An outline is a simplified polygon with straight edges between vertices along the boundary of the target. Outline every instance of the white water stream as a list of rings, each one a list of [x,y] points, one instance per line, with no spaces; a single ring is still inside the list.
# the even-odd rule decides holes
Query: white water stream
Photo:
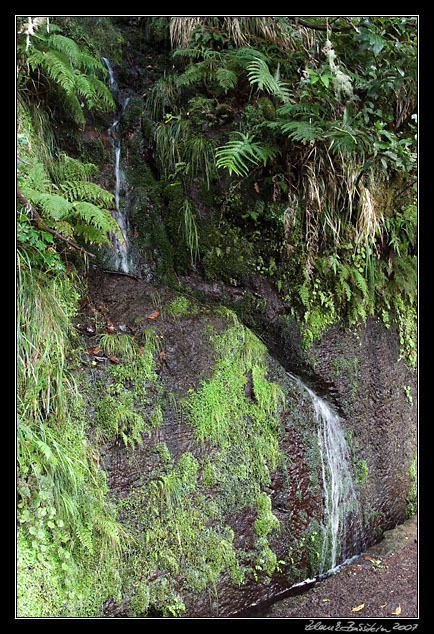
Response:
[[[111,236],[111,240],[113,248],[110,257],[110,265],[111,269],[127,273],[131,272],[133,265],[133,259],[129,247],[128,241],[129,227],[128,216],[120,205],[120,193],[125,184],[125,179],[124,174],[121,168],[121,138],[119,130],[119,124],[123,113],[129,102],[130,98],[126,96],[121,103],[121,108],[112,124],[108,129],[108,133],[112,146],[114,158],[115,186],[115,200],[116,210],[110,211],[117,222],[123,235],[123,239],[119,239],[116,235]],[[109,74],[109,86],[113,96],[117,96],[119,92],[119,88],[112,68],[110,62],[107,58],[101,57],[106,66]]]
[[[319,568],[318,572],[320,576],[336,569],[343,558],[341,550],[347,540],[347,531],[351,526],[351,532],[358,534],[358,503],[352,473],[352,464],[347,442],[340,418],[330,405],[311,390],[298,378],[288,373],[291,378],[297,382],[299,386],[309,394],[314,409],[317,428],[318,447],[320,452],[323,496],[323,515],[322,526],[323,536]],[[349,556],[358,555],[353,550]],[[356,549],[358,544],[353,544]]]

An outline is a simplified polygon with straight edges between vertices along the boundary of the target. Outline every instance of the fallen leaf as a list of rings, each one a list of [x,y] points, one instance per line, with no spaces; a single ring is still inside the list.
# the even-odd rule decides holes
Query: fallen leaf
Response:
[[[143,353],[143,347],[139,347],[137,351],[137,354],[140,355]]]
[[[115,356],[108,356],[107,358],[111,361],[115,363],[121,363],[121,360]]]
[[[401,608],[400,604],[399,604],[395,611],[394,611],[390,614],[395,615],[397,616],[401,614]]]
[[[254,188],[257,193],[260,193],[260,190],[257,182],[254,183]]]
[[[114,328],[113,323],[109,320],[107,320],[106,323],[106,329],[111,332],[114,332]]]
[[[331,600],[327,598],[321,600],[324,602],[330,602]]]
[[[362,603],[362,604],[352,609],[352,612],[357,612],[363,609],[364,607],[364,603]]]
[[[372,562],[377,565],[381,563],[381,560],[377,559],[375,559],[369,556],[365,556],[365,560],[371,561]]]
[[[160,312],[156,311],[147,316],[148,319],[154,319],[160,314],[158,313]]]
[[[96,361],[92,361],[91,364],[91,366],[96,366],[97,364],[97,362]]]
[[[97,346],[98,347],[91,347],[87,349],[87,353],[92,354],[98,354],[99,351],[100,353],[101,348]]]

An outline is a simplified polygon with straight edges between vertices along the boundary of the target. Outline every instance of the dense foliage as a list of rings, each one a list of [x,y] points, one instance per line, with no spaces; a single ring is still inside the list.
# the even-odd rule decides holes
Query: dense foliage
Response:
[[[167,176],[179,178],[180,172],[213,175],[215,167],[232,176],[227,193],[220,201],[226,219],[250,241],[259,255],[253,267],[272,279],[281,294],[291,302],[293,314],[303,321],[306,346],[321,334],[326,326],[340,319],[352,324],[376,312],[388,323],[391,313],[397,317],[406,358],[415,362],[416,265],[417,27],[416,18],[394,17],[360,18],[204,18],[173,18],[169,25],[176,71],[159,80],[148,100],[148,108],[155,121],[156,148]],[[216,130],[228,139],[216,148]],[[195,148],[201,148],[201,162],[193,160]],[[240,190],[243,197],[243,210],[237,202]],[[234,270],[230,278],[238,279]]]
[[[417,20],[411,17],[207,17],[152,17],[135,19],[137,40],[161,49],[170,63],[137,107],[143,135],[152,150],[157,185],[148,173],[134,184],[165,205],[166,217],[152,228],[167,279],[197,269],[207,278],[241,286],[253,273],[269,279],[301,325],[306,347],[335,322],[355,324],[373,314],[398,325],[403,355],[411,365],[416,363],[417,221]],[[120,549],[129,539],[106,495],[107,485],[91,442],[82,397],[74,379],[74,348],[78,345],[72,325],[80,294],[79,271],[119,229],[110,212],[114,205],[113,195],[98,184],[98,167],[77,150],[79,134],[87,124],[115,110],[101,54],[122,63],[121,46],[126,46],[113,18],[19,17],[17,21],[17,360],[18,605],[22,616],[99,615],[104,597],[119,593]],[[126,445],[139,442],[144,420],[131,410],[123,392],[113,394],[126,409],[122,415],[96,410],[105,433],[121,434]],[[148,231],[149,219],[141,217],[138,233]],[[205,438],[211,431],[197,429]]]

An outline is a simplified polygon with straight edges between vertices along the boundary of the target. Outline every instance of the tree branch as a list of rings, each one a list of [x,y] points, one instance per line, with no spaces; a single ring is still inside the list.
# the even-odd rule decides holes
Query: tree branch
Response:
[[[331,26],[330,23],[327,29],[327,25],[315,24],[309,22],[298,17],[293,17],[295,23],[311,29],[323,31],[343,32],[351,30],[356,27],[351,23],[347,26]]]
[[[29,212],[32,220],[35,219],[41,224],[45,231],[50,233],[67,244],[72,248],[81,252],[89,257],[93,258],[96,256],[73,242],[68,238],[67,238],[48,226],[37,211],[25,197],[17,187],[17,197],[24,206]]]

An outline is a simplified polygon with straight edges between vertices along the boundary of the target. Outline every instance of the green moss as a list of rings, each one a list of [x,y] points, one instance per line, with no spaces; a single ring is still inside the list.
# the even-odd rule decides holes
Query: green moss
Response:
[[[178,317],[189,312],[190,302],[188,298],[184,295],[180,295],[168,303],[163,306],[164,313],[174,318]]]
[[[123,597],[128,599],[130,616],[144,616],[157,613],[163,616],[179,616],[184,608],[183,596],[186,591],[200,592],[206,589],[214,594],[221,575],[226,573],[235,585],[245,583],[248,577],[268,579],[277,567],[277,559],[268,541],[280,525],[272,511],[270,498],[264,489],[270,484],[270,471],[277,467],[279,460],[278,433],[283,394],[279,386],[267,380],[266,348],[252,333],[240,325],[233,312],[221,309],[227,325],[221,332],[206,327],[204,331],[214,344],[215,356],[212,376],[190,392],[182,405],[184,419],[191,427],[196,442],[211,442],[214,450],[198,457],[188,450],[174,458],[165,443],[156,443],[148,461],[149,472],[126,497],[118,500],[117,505],[134,537],[127,559],[123,580]],[[257,510],[254,524],[255,540],[250,553],[234,547],[234,533],[225,519],[242,510],[247,505]],[[191,304],[175,301],[175,312],[186,310]]]
[[[158,426],[161,422],[161,406],[156,402],[152,408],[152,401],[148,393],[150,386],[156,382],[155,340],[154,333],[149,330],[144,333],[145,341],[140,347],[136,344],[131,336],[105,333],[100,336],[99,342],[101,347],[109,357],[116,358],[118,362],[108,368],[101,389],[102,396],[97,399],[95,406],[95,418],[97,425],[95,431],[97,439],[103,438],[108,441],[121,437],[126,446],[130,445],[134,447],[135,443],[142,444],[142,433],[151,434],[151,427]]]
[[[271,501],[269,497],[265,492],[261,492],[257,497],[256,501],[257,517],[254,523],[254,529],[258,537],[266,537],[271,530],[280,528],[279,522],[272,512],[271,507]]]
[[[408,518],[412,517],[417,511],[417,500],[418,470],[418,463],[417,452],[415,452],[411,463],[409,468],[409,472],[410,484],[409,493],[407,497],[407,506],[406,510]]]
[[[355,477],[357,482],[361,484],[365,481],[367,477],[369,472],[367,464],[365,460],[361,459],[356,463],[355,468]]]
[[[227,282],[234,284],[242,282],[254,269],[254,245],[249,242],[239,229],[224,220],[211,218],[202,221],[199,231],[199,247],[207,279]]]
[[[350,394],[352,399],[356,398],[358,387],[358,360],[356,356],[354,356],[348,359],[342,356],[343,357],[337,357],[333,359],[334,373],[333,371],[334,376],[339,377],[344,376],[348,381],[350,389]]]

